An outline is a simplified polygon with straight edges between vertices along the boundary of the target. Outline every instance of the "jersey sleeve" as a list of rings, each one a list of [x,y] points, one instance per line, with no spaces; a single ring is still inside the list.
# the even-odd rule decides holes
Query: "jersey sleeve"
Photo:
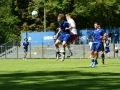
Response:
[[[67,27],[71,26],[67,21],[66,23],[66,27]]]
[[[103,29],[102,32],[103,35],[106,34],[106,33]]]
[[[76,27],[76,25],[74,21],[72,20],[69,22],[72,27]]]

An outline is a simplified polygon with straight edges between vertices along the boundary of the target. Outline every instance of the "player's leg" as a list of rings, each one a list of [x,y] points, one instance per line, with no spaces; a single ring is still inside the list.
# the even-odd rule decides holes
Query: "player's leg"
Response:
[[[108,50],[108,59],[110,59],[110,50]]]
[[[92,49],[90,52],[91,58],[91,62],[90,66],[92,66],[94,62],[94,51]]]
[[[27,49],[24,49],[24,55],[23,60],[26,60],[27,53]]]
[[[116,53],[116,57],[118,60],[118,50]]]
[[[105,60],[104,48],[104,44],[102,43],[101,43],[101,51],[100,49],[101,52],[102,64],[104,64]]]
[[[99,64],[98,63],[98,59],[97,61],[98,57],[98,52],[97,54],[95,62],[95,65]]]
[[[104,51],[101,51],[101,52],[102,64],[104,64],[105,56]],[[106,51],[105,53],[107,53]]]
[[[65,57],[65,51],[66,43],[67,42],[63,41],[62,46],[62,57],[61,61],[64,61]]]
[[[117,60],[118,58],[118,52],[117,54]]]
[[[58,61],[59,57],[59,52],[60,54],[59,48],[60,40],[58,38],[55,43],[56,51],[56,58]]]
[[[94,54],[94,61],[92,67],[95,67],[97,61],[99,49],[101,44],[99,43],[95,43],[95,47]]]
[[[66,57],[68,58],[73,55],[70,45],[75,39],[77,36],[77,34],[72,34],[74,35],[70,35],[69,41],[67,43],[67,47],[69,51],[69,55]]]
[[[71,35],[67,34],[63,37],[62,50],[62,55],[63,53],[61,61],[64,61],[65,57],[65,48],[68,41],[70,37],[70,36]]]
[[[91,61],[90,67],[91,66],[93,66],[94,62],[94,55],[95,47],[95,43],[93,43],[90,51]]]
[[[67,43],[67,47],[69,52],[69,55],[66,57],[68,58],[73,55],[70,45],[70,44],[69,40]]]

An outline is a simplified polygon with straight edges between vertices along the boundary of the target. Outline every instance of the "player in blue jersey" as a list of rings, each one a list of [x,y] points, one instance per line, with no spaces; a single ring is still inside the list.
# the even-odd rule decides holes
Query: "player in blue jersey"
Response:
[[[110,41],[108,39],[105,44],[105,54],[108,54],[108,59],[110,59],[110,46],[109,45]]]
[[[29,43],[27,38],[25,38],[23,44],[22,43],[24,51],[24,55],[23,60],[26,60],[27,53],[28,51],[28,47]]]
[[[70,25],[67,21],[64,21],[64,15],[63,14],[59,14],[57,20],[58,18],[58,23],[59,27],[58,30],[59,30],[57,34],[56,34],[57,39],[55,43],[56,51],[57,58],[56,56],[57,60],[59,59],[59,55],[60,51],[59,50],[59,45],[61,41],[62,43],[62,55],[63,53],[61,61],[64,61],[65,57],[65,48],[66,44],[68,41],[70,37],[70,31],[69,30],[73,27],[71,26]],[[57,35],[58,34],[59,34],[58,38]]]
[[[97,23],[94,24],[95,29],[93,33],[93,41],[90,53],[91,53],[91,58],[92,62],[90,66],[93,67],[95,67],[95,63],[97,59],[98,55],[98,54],[102,40],[104,36],[104,31],[103,30],[99,28],[99,24]]]

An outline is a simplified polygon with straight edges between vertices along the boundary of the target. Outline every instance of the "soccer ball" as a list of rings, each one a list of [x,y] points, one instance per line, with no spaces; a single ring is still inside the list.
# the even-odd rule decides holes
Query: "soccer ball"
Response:
[[[38,12],[34,10],[32,12],[32,16],[37,17],[38,16]]]
[[[37,52],[34,52],[34,55],[37,55]]]

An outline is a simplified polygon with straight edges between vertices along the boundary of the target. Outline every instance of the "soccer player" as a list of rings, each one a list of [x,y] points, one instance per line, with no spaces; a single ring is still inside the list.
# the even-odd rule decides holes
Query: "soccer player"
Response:
[[[59,34],[58,38],[56,34],[57,39],[55,43],[56,50],[57,58],[56,56],[57,60],[59,59],[59,55],[60,51],[59,50],[59,45],[61,41],[62,43],[62,53],[63,55],[61,61],[64,61],[65,57],[65,48],[66,44],[68,41],[70,37],[70,31],[69,30],[73,27],[71,26],[70,25],[67,21],[64,21],[64,15],[63,14],[59,14],[57,20],[58,18],[59,30],[57,34],[59,33]]]
[[[67,23],[68,22],[72,27],[70,30],[70,37],[68,42],[67,43],[67,47],[69,51],[69,55],[67,57],[73,56],[71,55],[73,54],[70,47],[70,44],[76,39],[77,35],[76,25],[74,20],[72,18],[71,14],[70,13],[66,14]]]
[[[102,64],[104,64],[105,59],[104,48],[104,44],[106,37],[107,36],[105,32],[103,31],[104,33],[100,47],[100,51],[102,60]],[[100,25],[98,25],[98,28],[103,30]],[[96,61],[96,64],[98,64],[98,61]]]
[[[108,54],[108,59],[110,59],[110,47],[109,49],[110,46],[109,45],[110,41],[108,39],[105,44],[105,54]]]
[[[24,51],[24,55],[23,60],[26,60],[27,53],[28,51],[28,47],[29,43],[27,38],[25,38],[23,44],[22,43]]]
[[[90,53],[91,53],[91,58],[92,62],[90,66],[93,67],[95,67],[96,64],[95,64],[97,57],[98,59],[98,54],[99,50],[102,40],[102,39],[104,36],[104,31],[103,30],[99,28],[99,24],[98,23],[94,23],[95,31],[94,29],[93,36],[93,42]]]

